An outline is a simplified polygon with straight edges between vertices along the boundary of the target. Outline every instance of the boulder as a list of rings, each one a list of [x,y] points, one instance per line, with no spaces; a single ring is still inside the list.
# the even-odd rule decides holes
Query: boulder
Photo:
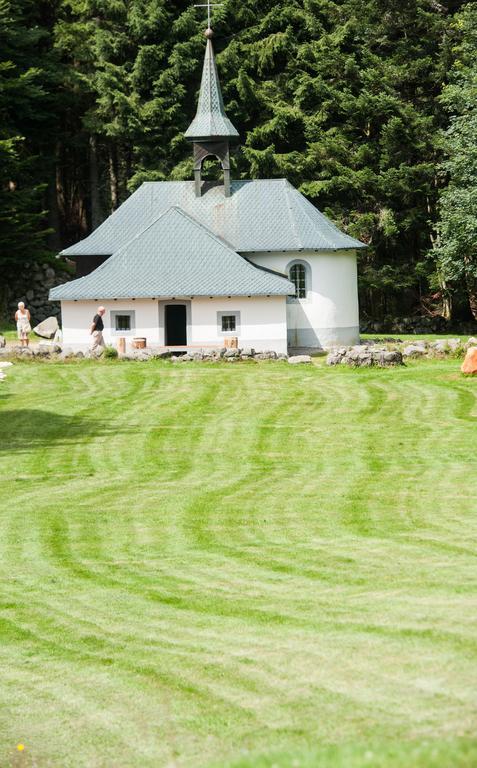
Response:
[[[360,352],[357,359],[353,360],[351,364],[357,365],[360,367],[368,367],[373,365],[373,357],[371,352]]]
[[[6,345],[6,340],[4,336],[2,335],[0,335],[0,348],[4,348]]]
[[[465,358],[462,364],[461,369],[462,373],[467,374],[477,374],[477,346],[471,347],[467,350]]]
[[[432,342],[430,345],[431,350],[438,354],[444,354],[449,351],[449,347],[447,341],[448,340],[442,339],[435,342]]]
[[[416,344],[406,345],[402,351],[403,357],[420,357],[426,355],[426,347]]]
[[[477,338],[473,337],[470,337],[464,346],[465,351],[466,350],[470,347],[477,346]],[[1,343],[1,336],[0,339],[0,347],[2,346]]]
[[[461,345],[461,339],[459,338],[451,338],[446,340],[449,348],[452,352],[455,352]]]
[[[237,357],[241,354],[240,353],[239,349],[235,348],[227,348],[223,356],[225,358],[233,358]]]
[[[246,347],[242,349],[242,357],[253,357],[255,354],[255,350],[252,348],[248,348]]]
[[[276,359],[277,356],[275,351],[264,351],[256,354],[255,357],[257,360],[261,360]]]
[[[290,356],[288,359],[288,363],[293,365],[298,364],[308,364],[312,362],[312,359],[310,355],[304,354],[305,355],[300,355]]]
[[[398,365],[402,365],[402,354],[398,349],[390,350],[382,349],[375,352],[373,350],[372,360],[373,358],[373,365],[377,365],[378,367],[382,367]]]
[[[121,354],[117,357],[122,360],[137,361],[141,361],[145,362],[151,359],[155,356],[153,351],[146,349],[136,349],[132,348]],[[92,356],[95,357],[100,356],[96,353],[100,350],[93,352]],[[101,351],[100,354],[104,354],[104,351]]]
[[[0,361],[0,369],[4,369],[5,368],[10,367],[14,364],[12,362],[8,361]]]
[[[38,353],[44,355],[50,354],[54,353],[57,354],[61,353],[62,349],[60,345],[53,342],[41,341],[38,346]]]
[[[342,355],[338,352],[335,352],[328,354],[327,361],[327,365],[337,365],[341,363],[344,359],[344,355]]]
[[[48,339],[54,338],[55,335],[58,330],[58,322],[56,317],[50,316],[38,324],[33,330],[35,334],[41,337]]]
[[[402,365],[403,359],[402,353],[398,350],[389,350],[382,353],[382,364],[387,365]]]

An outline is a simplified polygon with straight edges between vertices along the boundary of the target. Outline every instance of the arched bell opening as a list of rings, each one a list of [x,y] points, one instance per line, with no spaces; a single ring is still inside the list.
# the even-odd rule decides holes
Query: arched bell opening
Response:
[[[205,160],[211,158],[215,158],[219,163],[223,172],[224,194],[227,198],[231,195],[230,186],[230,152],[228,139],[215,142],[211,141],[194,141],[194,166],[195,192],[197,197],[201,197],[203,174],[203,165]]]
[[[221,160],[215,155],[209,155],[202,160],[201,175],[202,182],[218,182],[222,180],[223,176],[223,166]]]

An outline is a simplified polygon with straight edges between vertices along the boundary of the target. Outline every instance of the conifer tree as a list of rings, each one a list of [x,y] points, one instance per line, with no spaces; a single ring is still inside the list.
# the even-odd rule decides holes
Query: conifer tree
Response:
[[[40,137],[45,129],[45,123],[48,118],[44,106],[46,74],[40,65],[38,53],[44,33],[41,27],[30,25],[32,6],[28,0],[0,0],[0,266],[1,282],[5,284],[11,274],[25,262],[43,257],[47,253],[45,212],[43,206],[45,185],[42,178],[43,164],[36,154],[38,144],[31,140],[32,136]]]
[[[461,290],[466,293],[471,314],[477,320],[477,18],[477,2],[467,4],[454,20],[453,28],[456,38],[454,52],[455,60],[449,76],[449,81],[443,90],[441,101],[449,115],[449,125],[443,136],[445,159],[440,168],[449,180],[441,195],[439,210],[440,216],[437,228],[437,243],[433,253],[441,282],[451,296]]]
[[[449,34],[463,39],[464,29],[452,28],[452,19],[462,0],[262,0],[224,1],[214,8],[214,42],[227,112],[242,136],[233,160],[235,178],[286,177],[341,227],[370,245],[360,256],[361,307],[374,318],[418,308],[420,296],[428,291],[434,272],[433,262],[425,258],[433,232],[439,186],[450,180],[449,192],[442,195],[437,260],[440,279],[456,290],[465,284],[473,292],[470,222],[462,229],[467,238],[464,254],[462,234],[457,244],[455,222],[458,199],[471,212],[470,183],[451,159],[465,155],[469,175],[472,121],[459,105],[461,82],[456,68],[440,102],[439,98],[449,59]],[[183,135],[195,112],[204,52],[205,13],[184,0],[14,0],[0,0],[0,248],[0,264],[10,261],[45,252],[47,224],[52,230],[48,244],[55,251],[87,235],[144,180],[189,179],[192,175],[192,150]],[[445,125],[446,109],[454,117],[444,143],[449,150],[444,177],[438,170],[442,149],[438,131]],[[457,17],[470,26],[474,3],[468,3]],[[458,57],[470,73],[470,54],[462,49]]]
[[[441,53],[449,17],[445,6],[420,0],[391,3],[387,0],[341,0],[307,0],[303,3],[292,0],[247,0],[239,5],[226,1],[214,11],[216,34],[214,41],[227,110],[242,136],[242,145],[235,157],[235,174],[241,178],[286,177],[349,233],[367,242],[370,247],[361,257],[362,306],[375,316],[398,311],[405,290],[417,296],[429,245],[436,198],[437,133],[441,118],[436,102],[443,76],[444,63]],[[176,132],[169,144],[164,173],[172,159],[176,163],[169,173],[176,178],[190,178],[189,148],[176,129],[186,127],[195,109],[193,89],[198,87],[203,43],[189,8],[176,21],[174,45],[157,92],[166,108],[161,139],[170,132],[168,118],[175,120]],[[175,95],[174,111],[167,102]],[[147,178],[149,169],[145,168],[139,178]]]

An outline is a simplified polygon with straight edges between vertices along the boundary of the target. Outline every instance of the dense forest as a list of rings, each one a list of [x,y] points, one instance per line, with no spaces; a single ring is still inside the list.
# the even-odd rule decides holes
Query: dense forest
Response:
[[[286,177],[342,228],[370,245],[360,256],[360,297],[363,314],[377,319],[402,313],[440,314],[460,320],[477,316],[477,3],[439,0],[224,0],[214,8],[215,47],[227,111],[242,138],[234,157],[234,178]],[[194,115],[204,50],[205,9],[172,0],[0,0],[0,277],[4,283],[26,263],[42,261],[98,226],[143,180],[192,178],[192,153],[182,134]]]

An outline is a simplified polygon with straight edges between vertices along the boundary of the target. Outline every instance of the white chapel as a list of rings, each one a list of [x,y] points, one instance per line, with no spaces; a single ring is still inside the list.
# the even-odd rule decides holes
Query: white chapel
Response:
[[[194,181],[145,182],[89,236],[61,253],[76,262],[78,278],[50,290],[50,300],[61,301],[63,343],[77,349],[88,347],[88,330],[98,303],[106,307],[104,336],[106,343],[115,345],[117,337],[146,337],[148,346],[173,350],[224,347],[226,337],[237,337],[239,347],[281,352],[327,348],[334,345],[358,343],[359,321],[356,254],[363,244],[342,232],[285,179],[232,180],[229,149],[240,137],[225,112],[209,28],[197,112],[184,136],[193,143]],[[210,155],[219,161],[224,175],[219,183],[202,179],[202,163]]]

